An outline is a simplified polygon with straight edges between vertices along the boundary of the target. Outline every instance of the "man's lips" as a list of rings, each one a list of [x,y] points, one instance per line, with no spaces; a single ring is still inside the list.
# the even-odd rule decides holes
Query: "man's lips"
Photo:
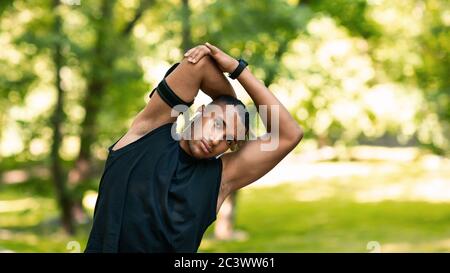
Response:
[[[203,151],[208,154],[209,153],[211,153],[211,148],[209,144],[208,144],[206,140],[202,139],[201,139],[200,143]]]

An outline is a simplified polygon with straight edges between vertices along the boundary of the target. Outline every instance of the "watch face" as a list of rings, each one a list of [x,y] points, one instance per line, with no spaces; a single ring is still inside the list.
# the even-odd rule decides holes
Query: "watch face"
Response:
[[[238,60],[239,64],[237,68],[232,72],[227,75],[232,79],[236,79],[239,75],[244,69],[248,64],[244,59],[239,58]]]

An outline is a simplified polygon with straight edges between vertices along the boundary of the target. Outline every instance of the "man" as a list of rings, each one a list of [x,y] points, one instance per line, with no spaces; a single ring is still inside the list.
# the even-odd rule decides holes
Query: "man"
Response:
[[[214,221],[222,203],[229,194],[253,182],[264,175],[283,159],[302,140],[302,130],[286,109],[270,91],[250,72],[245,61],[235,59],[213,45],[207,43],[189,50],[179,65],[173,66],[151,95],[151,99],[143,110],[136,116],[128,132],[108,149],[109,153],[99,187],[99,194],[94,213],[94,222],[85,252],[196,252],[206,228]],[[244,105],[237,98],[231,85],[225,77],[223,72],[228,72],[230,78],[238,80],[248,93],[257,107],[266,106],[267,114],[260,116],[268,132],[264,135],[248,142],[249,118]],[[200,107],[196,119],[179,135],[173,134],[180,107],[191,105],[200,88],[214,100],[209,105]],[[225,153],[231,147],[233,152]]]

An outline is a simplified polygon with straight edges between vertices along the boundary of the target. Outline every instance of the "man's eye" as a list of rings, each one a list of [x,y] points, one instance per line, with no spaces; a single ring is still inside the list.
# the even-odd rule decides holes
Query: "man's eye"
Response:
[[[219,120],[215,120],[215,127],[217,128],[221,128],[222,124]]]

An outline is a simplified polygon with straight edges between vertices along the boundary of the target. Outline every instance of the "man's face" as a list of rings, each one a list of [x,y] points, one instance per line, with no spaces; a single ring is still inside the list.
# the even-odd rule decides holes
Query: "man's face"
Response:
[[[188,144],[192,154],[196,158],[200,159],[205,158],[211,158],[223,153],[237,144],[237,140],[242,140],[245,136],[245,127],[238,113],[238,106],[219,104],[209,104],[209,105],[201,109],[198,117],[192,121],[190,126],[191,130],[191,140],[188,140]]]

